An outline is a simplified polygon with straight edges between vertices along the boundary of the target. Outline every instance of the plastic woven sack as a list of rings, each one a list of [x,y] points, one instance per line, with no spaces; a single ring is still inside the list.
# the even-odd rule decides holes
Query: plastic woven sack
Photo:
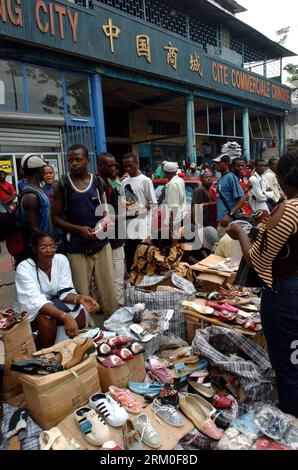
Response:
[[[275,375],[270,363],[268,354],[253,341],[242,334],[226,328],[214,326],[202,330],[198,330],[192,344],[194,352],[207,359],[211,365],[221,370],[229,372],[236,375],[245,393],[245,402],[249,403],[268,400],[275,380]],[[244,360],[233,361],[226,355],[236,354]]]
[[[132,306],[138,303],[145,303],[148,310],[157,311],[162,310],[173,309],[174,313],[169,326],[169,330],[164,334],[173,334],[178,337],[185,338],[186,336],[186,324],[180,312],[180,303],[185,300],[190,300],[194,299],[196,291],[192,283],[170,271],[166,276],[145,276],[141,283],[137,286],[127,286],[125,293],[126,306]],[[166,286],[170,286],[174,289],[164,292],[156,291],[157,287],[162,285]]]

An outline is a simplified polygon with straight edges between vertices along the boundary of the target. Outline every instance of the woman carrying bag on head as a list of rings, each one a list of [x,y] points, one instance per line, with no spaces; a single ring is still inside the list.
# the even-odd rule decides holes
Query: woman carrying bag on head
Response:
[[[261,311],[262,324],[268,347],[269,357],[277,379],[277,388],[279,396],[279,406],[282,411],[298,417],[298,350],[298,298],[298,151],[286,153],[279,161],[277,175],[281,186],[288,199],[279,203],[270,215],[261,226],[257,239],[252,243],[247,234],[239,226],[231,225],[226,232],[234,239],[239,240],[246,260],[255,269],[263,284]]]

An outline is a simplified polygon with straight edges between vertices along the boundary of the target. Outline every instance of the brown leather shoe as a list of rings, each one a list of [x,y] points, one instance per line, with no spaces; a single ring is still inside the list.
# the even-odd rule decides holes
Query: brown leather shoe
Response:
[[[77,345],[73,353],[73,355],[72,359],[67,362],[64,366],[64,369],[69,369],[77,365],[82,362],[85,358],[85,356],[90,354],[94,352],[96,348],[93,341],[89,339],[75,338],[73,341],[78,344]]]

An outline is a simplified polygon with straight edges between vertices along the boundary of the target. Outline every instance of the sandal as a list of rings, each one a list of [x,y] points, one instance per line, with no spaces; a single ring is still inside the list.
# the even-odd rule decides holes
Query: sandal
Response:
[[[127,348],[120,348],[122,349],[116,350],[112,353],[124,361],[129,361],[134,359],[134,356],[131,351]]]
[[[125,363],[121,358],[113,354],[105,358],[97,357],[98,361],[105,367],[110,368],[114,368],[119,367],[124,365]]]
[[[262,325],[259,323],[257,323],[252,320],[245,320],[237,318],[236,318],[235,322],[237,323],[235,324],[241,325],[242,328],[247,329],[254,332],[258,332],[262,330]]]
[[[230,322],[235,320],[236,316],[235,314],[225,311],[218,311],[214,310],[214,314],[213,315],[217,317],[219,320],[224,321]]]
[[[10,370],[17,372],[33,375],[47,375],[53,373],[60,372],[64,370],[62,364],[58,362],[48,360],[48,359],[33,358],[31,359],[17,361],[13,362],[10,367]]]
[[[129,412],[134,414],[138,414],[142,411],[142,407],[140,403],[136,400],[132,393],[127,389],[121,389],[114,386],[110,386],[109,391],[113,398],[117,400],[120,405],[122,405],[125,410]]]
[[[80,450],[80,445],[73,439],[70,440],[65,438],[65,437],[57,427],[54,427],[47,431],[42,431],[39,436],[40,450]]]
[[[153,335],[149,333],[146,332],[140,325],[136,324],[129,325],[131,330],[137,338],[140,341],[145,343],[150,341],[153,337]]]

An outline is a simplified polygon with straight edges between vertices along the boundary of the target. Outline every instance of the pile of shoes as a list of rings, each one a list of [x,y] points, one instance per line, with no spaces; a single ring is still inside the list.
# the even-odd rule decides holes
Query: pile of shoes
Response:
[[[217,321],[212,323],[215,323],[224,326],[228,324],[232,327],[236,327],[253,332],[258,332],[262,330],[261,320],[259,310],[259,298],[238,299],[235,296],[233,299],[225,298],[220,298],[219,300],[185,301],[182,302],[182,312],[186,317],[199,318],[206,318],[206,322],[214,317]]]
[[[119,367],[124,365],[128,361],[133,360],[135,356],[144,352],[144,349],[142,345],[135,341],[133,337],[123,334],[106,339],[102,340],[97,346],[97,359],[104,367],[111,368]]]
[[[26,311],[19,310],[11,308],[6,308],[8,309],[0,310],[0,330],[6,330],[10,329],[18,323],[21,323],[28,316]]]
[[[236,158],[240,158],[242,155],[242,147],[236,142],[231,142],[229,141],[223,145],[221,151],[222,153],[227,154],[229,155],[232,160]]]
[[[88,356],[96,351],[95,343],[91,339],[85,338],[77,337],[71,340],[73,347],[62,349],[54,352],[52,347],[50,353],[44,350],[33,353],[31,358],[20,358],[13,361],[10,367],[11,370],[16,372],[33,375],[46,375],[59,372],[70,369],[85,360]]]
[[[297,420],[290,416],[285,414],[276,407],[272,402],[267,403],[257,403],[252,405],[246,413],[234,420],[231,426],[225,433],[223,437],[218,444],[219,450],[298,450],[298,429]]]

